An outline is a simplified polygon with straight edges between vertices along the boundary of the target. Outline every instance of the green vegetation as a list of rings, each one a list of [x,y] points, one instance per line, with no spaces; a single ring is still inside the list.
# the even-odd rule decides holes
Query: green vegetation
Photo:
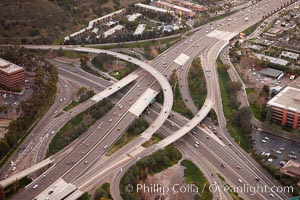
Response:
[[[108,183],[104,183],[101,187],[97,188],[96,192],[95,190],[94,200],[112,200],[112,198],[110,192],[110,184]]]
[[[79,58],[84,55],[87,56],[88,56],[88,53],[84,52],[72,51],[66,50],[62,50],[62,48],[58,49],[56,52],[57,56],[61,57],[65,57],[73,59]]]
[[[104,45],[99,44],[99,46],[93,46],[94,48],[107,49],[124,48],[145,48],[145,47],[161,45],[171,43],[171,42],[174,43],[180,40],[180,37],[178,36],[174,36],[174,37],[159,39],[154,39],[150,41],[142,41],[140,42],[138,41],[127,44],[119,43],[120,44],[108,45],[102,44]]]
[[[214,109],[211,109],[209,113],[208,112],[208,117],[210,117],[214,123],[214,125],[218,126],[216,125],[218,125],[218,120],[217,115]]]
[[[1,0],[0,24],[0,43],[4,44],[49,44],[53,43],[58,44],[63,41],[63,38],[67,35],[79,30],[87,26],[88,21],[107,14],[119,9],[126,7],[140,1],[134,0],[115,0],[111,1],[107,0],[85,0],[81,1],[65,0],[42,0],[18,1],[12,5],[10,0]]]
[[[85,111],[79,114],[73,118],[66,124],[61,128],[52,140],[49,146],[48,152],[47,155],[49,156],[57,152],[69,144],[74,140],[80,135],[82,134],[99,119],[107,113],[113,106],[112,102],[111,104],[107,99],[105,99],[95,104],[95,105],[89,108]]]
[[[157,135],[152,135],[151,139],[147,141],[143,144],[141,145],[146,148],[152,145],[157,143],[163,139],[159,136]]]
[[[30,183],[33,181],[29,178],[25,177],[20,180],[15,182],[11,185],[6,188],[5,189],[5,196],[8,200],[9,199],[21,189],[25,187]]]
[[[202,66],[201,65],[201,61],[199,57],[193,61],[190,69],[188,75],[188,82],[189,90],[195,104],[198,108],[201,108],[203,105],[206,98],[207,93],[206,88],[206,83]]]
[[[93,58],[91,62],[95,67],[104,72],[107,72],[108,71],[106,67],[105,69],[105,65],[108,64],[112,65],[114,63],[112,62],[116,60],[116,58],[115,57],[104,53],[101,53],[99,54]]]
[[[111,155],[119,149],[121,148],[131,141],[135,138],[139,136],[143,131],[147,129],[149,125],[148,124],[143,118],[137,118],[128,128],[128,129],[116,142],[108,151],[107,154],[108,156]]]
[[[218,178],[221,180],[224,186],[224,188],[228,188],[228,192],[233,200],[242,200],[242,198],[238,196],[238,194],[235,190],[234,192],[234,188],[233,188],[225,181],[224,177],[221,176],[221,174],[217,173]]]
[[[247,36],[248,36],[252,34],[259,26],[259,23],[257,23],[253,25],[248,28],[244,31],[242,32]]]
[[[222,177],[220,173],[216,173],[216,174],[220,180],[224,182],[225,181],[224,177]]]
[[[132,63],[130,63],[126,61],[126,67],[121,69],[117,70],[114,71],[109,73],[110,75],[119,80],[120,80],[131,73],[132,72],[137,69],[138,69],[138,66]]]
[[[248,98],[251,110],[255,118],[262,122],[266,120],[269,109],[266,105],[270,92],[270,90],[269,86],[265,85],[264,85],[261,91],[259,92],[254,89],[250,88],[246,88],[246,91]]]
[[[152,154],[144,158],[143,158],[139,161],[126,172],[122,178],[120,184],[120,189],[121,195],[124,200],[135,200],[140,199],[140,198],[139,194],[133,192],[129,193],[124,190],[125,186],[129,184],[133,185],[134,189],[133,191],[136,191],[136,187],[137,183],[143,183],[147,177],[148,175],[152,175],[160,172],[175,164],[180,160],[182,156],[180,152],[174,147],[173,146],[169,146],[165,148],[160,150],[159,150]]]
[[[3,139],[0,140],[0,160],[4,158],[7,155],[6,159],[8,159],[11,154],[17,147],[17,146],[25,137],[33,126],[38,120],[48,109],[53,103],[56,95],[57,87],[58,73],[55,67],[46,61],[39,57],[35,57],[31,54],[24,48],[20,47],[2,47],[0,50],[1,57],[12,62],[25,67],[26,71],[33,71],[36,73],[34,85],[34,92],[31,97],[21,103],[17,111],[21,113],[20,116],[9,124],[8,129]],[[2,160],[2,164],[7,160]]]
[[[90,200],[90,196],[88,192],[83,193],[82,196],[77,200]]]
[[[298,196],[300,193],[300,186],[297,186],[299,179],[283,174],[280,172],[279,168],[278,168],[271,164],[266,163],[262,155],[254,153],[253,152],[252,156],[256,161],[260,163],[260,165],[264,168],[278,181],[283,185],[286,186],[292,186],[293,188],[293,194],[294,196]]]
[[[77,95],[79,97],[79,101],[74,100],[62,110],[67,111],[68,111],[75,107],[81,103],[89,99],[96,94],[95,93],[93,90],[83,87],[81,87],[78,92]]]
[[[228,85],[231,81],[226,68],[223,65],[220,59],[218,57],[217,62],[217,69],[219,77],[219,83],[221,92],[223,108],[224,114],[227,120],[227,128],[229,132],[235,141],[240,144],[240,145],[244,150],[249,151],[249,143],[247,139],[247,135],[243,132],[242,128],[237,126],[233,123],[232,116],[233,109],[238,109],[239,105],[236,101],[232,95],[231,97],[228,91]],[[249,123],[244,124],[249,126]]]
[[[174,100],[172,109],[177,112],[190,119],[193,117],[193,113],[187,108],[182,98],[179,87],[178,78],[175,71],[174,70],[170,77],[170,81],[169,79],[170,84],[173,89],[174,95]]]
[[[199,197],[200,195],[199,199],[202,199],[209,200],[213,199],[213,194],[210,192],[208,187],[205,186],[209,185],[209,183],[203,174],[195,164],[191,161],[187,160],[183,160],[181,163],[181,165],[185,167],[184,172],[185,182],[187,183],[191,183],[195,184],[198,187]]]
[[[254,102],[250,100],[251,98],[251,96],[255,96],[255,92],[256,93],[254,89],[252,88],[246,88],[246,92],[248,97],[250,107],[253,114],[255,118],[259,120],[260,121],[262,121],[262,111],[260,107]]]
[[[80,104],[79,102],[73,100],[73,101],[62,110],[67,111],[68,111]]]
[[[90,58],[86,55],[84,55],[80,57],[80,63],[81,63],[80,65],[82,69],[83,70],[87,72],[96,76],[100,76],[100,73],[97,71],[89,67],[87,63],[89,59]]]

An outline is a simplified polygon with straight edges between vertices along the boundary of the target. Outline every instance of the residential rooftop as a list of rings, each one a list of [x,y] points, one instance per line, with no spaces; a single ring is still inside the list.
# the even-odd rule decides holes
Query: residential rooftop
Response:
[[[154,6],[149,5],[140,3],[138,3],[134,5],[136,6],[147,9],[156,11],[157,12],[168,13],[169,11],[165,9],[156,7]]]

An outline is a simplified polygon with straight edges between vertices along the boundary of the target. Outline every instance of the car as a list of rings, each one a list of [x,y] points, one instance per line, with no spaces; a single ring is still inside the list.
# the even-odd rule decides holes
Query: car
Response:
[[[38,186],[38,184],[35,184],[33,187],[33,189],[36,189]]]
[[[199,145],[200,144],[197,140],[195,143]]]
[[[50,195],[55,191],[52,190],[48,192],[48,195]]]
[[[118,131],[120,131],[120,128],[117,128]]]
[[[277,154],[281,154],[283,152],[279,151],[276,151]]]
[[[112,121],[112,119],[109,119],[110,124]]]
[[[238,182],[241,183],[243,182],[242,179],[238,179]]]
[[[41,179],[44,179],[46,176],[46,174],[43,174],[41,177]]]
[[[51,131],[52,136],[55,132],[56,131]]]
[[[105,145],[104,148],[105,149],[109,146]]]
[[[269,140],[269,138],[267,137],[264,138],[267,140]]]
[[[16,167],[14,167],[10,170],[15,171],[16,169]]]
[[[88,161],[85,161],[85,165],[88,164]]]
[[[279,150],[284,151],[284,148],[280,148]]]
[[[210,139],[209,136],[206,136],[207,139]]]
[[[221,164],[221,167],[225,168],[224,164]]]
[[[131,60],[131,58],[128,58],[128,60]]]
[[[255,180],[257,181],[261,180],[257,177],[255,177]]]
[[[241,167],[239,166],[237,166],[237,169],[241,169]]]
[[[270,195],[273,199],[274,195],[274,194],[270,193]]]
[[[262,140],[263,143],[266,143],[266,140]]]
[[[196,144],[194,144],[196,145],[194,146],[198,148],[200,146]]]

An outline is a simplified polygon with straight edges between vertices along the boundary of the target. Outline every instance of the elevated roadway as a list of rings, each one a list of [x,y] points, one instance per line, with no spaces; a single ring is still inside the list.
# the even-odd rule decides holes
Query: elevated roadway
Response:
[[[146,149],[144,152],[146,153],[142,155],[148,155],[146,154],[151,152],[151,148],[148,149],[150,150]],[[174,56],[169,56],[171,57],[162,58],[163,61],[163,59],[167,60],[168,58],[168,60],[172,57]],[[180,45],[176,45],[177,47],[181,47],[185,45],[181,44]],[[176,67],[176,65],[174,65],[174,68],[178,68],[178,63]],[[168,76],[168,74],[165,75]],[[216,39],[215,37],[214,39]],[[188,48],[190,48],[189,46]]]

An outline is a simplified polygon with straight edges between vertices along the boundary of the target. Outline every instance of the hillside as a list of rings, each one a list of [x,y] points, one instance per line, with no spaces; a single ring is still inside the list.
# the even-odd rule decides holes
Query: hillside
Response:
[[[65,36],[87,25],[87,22],[92,19],[104,15],[113,11],[140,1],[138,0],[0,0],[0,43],[21,44],[48,44],[56,42],[56,43]]]

